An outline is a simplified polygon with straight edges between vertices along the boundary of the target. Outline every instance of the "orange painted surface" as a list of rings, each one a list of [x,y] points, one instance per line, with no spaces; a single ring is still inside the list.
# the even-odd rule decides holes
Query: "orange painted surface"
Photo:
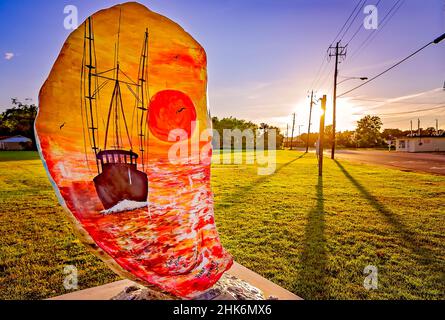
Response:
[[[40,93],[39,110],[36,127],[43,159],[63,203],[98,245],[120,266],[146,282],[181,297],[191,298],[212,286],[232,264],[232,258],[221,246],[214,222],[212,193],[210,187],[210,168],[208,161],[211,154],[205,153],[201,161],[191,164],[172,164],[168,159],[168,151],[174,142],[167,141],[168,132],[175,126],[191,134],[190,141],[181,141],[187,145],[208,127],[206,90],[207,80],[205,50],[177,24],[137,3],[127,3],[97,12],[93,16],[97,66],[97,73],[113,68],[118,22],[121,14],[119,50],[119,62],[122,70],[128,77],[137,81],[139,62],[145,29],[149,29],[148,85],[150,98],[148,122],[148,147],[144,157],[144,169],[139,161],[138,169],[147,173],[149,184],[148,206],[136,210],[105,214],[101,212],[104,208],[96,193],[93,178],[98,174],[94,155],[88,137],[86,118],[81,107],[82,98],[80,83],[85,29],[81,26],[68,37]],[[97,109],[98,147],[103,149],[105,126],[113,85],[107,84],[100,92]],[[121,88],[124,111],[126,115],[134,152],[138,152],[136,147],[138,139],[134,113],[134,96],[124,84]],[[194,129],[190,122],[196,120],[200,126]],[[124,141],[123,149],[130,150],[130,145]],[[206,148],[206,143],[201,141],[199,148]]]
[[[196,119],[196,110],[194,105],[190,98],[185,94],[179,91],[171,90],[165,90],[159,92],[151,99],[150,106],[149,121],[151,133],[159,139],[163,141],[168,141],[169,134],[172,130],[181,129],[189,138],[192,133],[192,126]]]

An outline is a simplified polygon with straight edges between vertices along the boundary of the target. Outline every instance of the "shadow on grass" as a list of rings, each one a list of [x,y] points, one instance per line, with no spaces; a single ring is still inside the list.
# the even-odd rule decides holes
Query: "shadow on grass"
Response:
[[[335,162],[342,172],[359,191],[374,209],[383,216],[386,220],[396,231],[403,241],[404,246],[413,252],[418,262],[430,268],[432,268],[431,262],[435,262],[435,256],[434,252],[427,248],[421,246],[420,239],[416,239],[415,232],[398,219],[396,215],[383,204],[374,196],[361,184],[336,160],[333,161]],[[439,267],[437,271],[442,272]]]
[[[35,160],[39,160],[41,158],[40,157],[37,151],[0,151],[0,162],[17,161]]]
[[[303,295],[305,299],[321,299],[326,297],[327,293],[326,278],[325,279],[326,272],[327,256],[326,247],[325,226],[324,206],[323,187],[323,182],[322,177],[318,177],[318,182],[315,187],[316,191],[316,206],[307,214],[307,221],[305,229],[305,235],[303,243],[304,247],[300,258],[301,268],[296,285],[296,289]]]
[[[298,160],[305,156],[304,152],[298,157],[292,160],[278,166],[273,174],[269,175],[262,176],[262,177],[257,179],[252,183],[246,186],[239,188],[236,193],[233,193],[223,198],[218,202],[225,203],[229,203],[231,204],[223,206],[226,208],[231,207],[237,203],[237,201],[243,200],[242,195],[251,191],[256,187],[268,181],[272,177],[279,173],[283,169]]]

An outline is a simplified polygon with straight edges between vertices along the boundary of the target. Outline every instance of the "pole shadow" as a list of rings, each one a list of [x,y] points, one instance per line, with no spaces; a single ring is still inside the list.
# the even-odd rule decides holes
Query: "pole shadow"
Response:
[[[304,294],[305,298],[310,299],[324,299],[327,295],[326,275],[327,255],[326,245],[325,226],[324,197],[323,190],[323,182],[322,177],[318,177],[318,182],[315,187],[316,191],[316,206],[310,210],[307,216],[307,221],[305,229],[305,234],[303,243],[304,247],[300,257],[301,268],[296,285],[296,289],[300,292]]]
[[[418,262],[430,268],[434,269],[434,263],[436,259],[435,253],[421,244],[414,231],[403,223],[397,216],[374,196],[361,184],[343,167],[343,165],[336,160],[334,161],[349,181],[359,190],[362,195],[377,212],[385,218],[385,219],[392,227],[396,231],[396,235],[402,239],[403,245],[411,251]],[[438,267],[436,271],[443,273]]]

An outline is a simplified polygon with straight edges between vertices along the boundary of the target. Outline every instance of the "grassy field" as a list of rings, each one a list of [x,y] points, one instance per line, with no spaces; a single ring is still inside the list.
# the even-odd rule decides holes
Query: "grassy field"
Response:
[[[325,159],[325,176],[320,180],[317,175],[316,160],[313,155],[287,151],[278,151],[276,174],[258,177],[255,165],[230,165],[214,164],[212,173],[216,220],[223,244],[240,263],[306,299],[445,299],[445,177],[416,173]],[[0,299],[45,298],[66,292],[62,285],[64,265],[76,265],[79,271],[79,288],[85,288],[119,279],[96,258],[87,252],[72,233],[63,211],[58,204],[40,161],[35,154],[2,152],[0,159]],[[378,267],[378,289],[369,291],[363,287],[364,275],[363,270],[368,264]],[[22,154],[27,160],[19,160]]]

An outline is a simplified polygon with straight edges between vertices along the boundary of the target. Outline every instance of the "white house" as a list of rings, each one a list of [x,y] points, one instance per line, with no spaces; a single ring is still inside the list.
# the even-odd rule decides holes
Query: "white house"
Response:
[[[15,136],[5,137],[0,137],[0,150],[24,150],[26,146],[32,143],[32,140],[26,137],[19,135]]]
[[[441,134],[443,135],[437,136],[425,136],[427,135],[408,136],[401,138],[396,138],[396,151],[415,152],[434,152],[445,151],[445,135]]]

